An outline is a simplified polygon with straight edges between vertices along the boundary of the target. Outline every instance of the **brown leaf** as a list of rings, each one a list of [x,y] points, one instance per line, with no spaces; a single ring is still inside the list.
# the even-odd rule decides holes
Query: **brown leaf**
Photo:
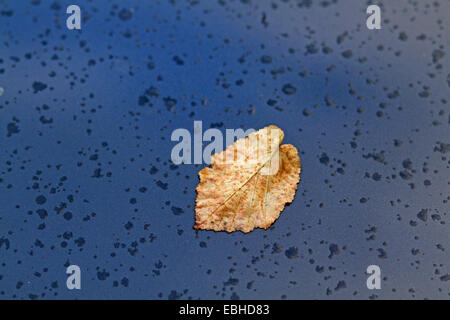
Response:
[[[300,179],[300,160],[297,149],[293,145],[287,144],[280,146],[284,137],[283,131],[277,127],[272,125],[252,133],[246,138],[240,139],[220,153],[214,154],[211,158],[211,166],[203,169],[199,172],[200,182],[196,189],[197,195],[195,211],[196,215],[195,229],[233,232],[234,231],[250,232],[255,228],[262,228],[266,229],[278,218],[286,203],[292,202]]]

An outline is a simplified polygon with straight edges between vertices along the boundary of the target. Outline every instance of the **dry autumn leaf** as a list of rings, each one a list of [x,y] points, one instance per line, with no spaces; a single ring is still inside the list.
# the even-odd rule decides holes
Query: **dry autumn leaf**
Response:
[[[286,203],[292,202],[300,179],[300,159],[296,148],[289,144],[281,145],[284,137],[283,131],[277,127],[272,125],[252,133],[246,138],[240,139],[220,153],[214,154],[211,158],[211,166],[203,169],[199,172],[200,182],[196,189],[197,195],[195,211],[196,215],[195,229],[233,232],[234,231],[250,232],[255,228],[262,228],[266,229],[278,218]]]

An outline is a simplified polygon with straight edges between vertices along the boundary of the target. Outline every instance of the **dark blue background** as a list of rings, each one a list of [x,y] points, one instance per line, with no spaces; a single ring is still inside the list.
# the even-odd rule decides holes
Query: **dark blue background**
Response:
[[[368,30],[365,24],[367,3],[360,1],[107,1],[0,1],[0,85],[4,90],[0,105],[0,299],[98,298],[181,299],[215,298],[268,299],[329,298],[428,298],[449,299],[449,282],[450,116],[447,48],[449,44],[448,1],[383,1],[381,30]],[[203,120],[203,127],[258,129],[272,123],[284,129],[286,143],[294,144],[300,151],[303,172],[295,200],[270,229],[231,234],[193,231],[195,190],[201,165],[173,165],[170,160],[172,131],[179,127],[193,131],[193,120]],[[77,3],[82,9],[82,31],[66,29],[66,6]],[[367,290],[365,269],[372,263],[381,266],[382,290]],[[66,266],[78,264],[82,272],[82,290],[66,289]],[[288,83],[297,90],[290,96],[281,89]]]

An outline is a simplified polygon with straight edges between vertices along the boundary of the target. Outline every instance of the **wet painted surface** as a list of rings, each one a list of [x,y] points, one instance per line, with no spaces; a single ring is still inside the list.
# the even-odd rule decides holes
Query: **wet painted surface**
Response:
[[[0,1],[0,299],[102,298],[181,299],[215,298],[236,299],[360,298],[449,298],[450,129],[448,1],[384,2],[382,9],[382,30],[370,31],[365,27],[366,5],[359,1],[146,1],[79,1],[83,18],[81,32],[66,29],[66,1]],[[273,123],[285,130],[285,143],[292,143],[301,151],[302,167],[301,181],[295,200],[268,231],[256,230],[248,235],[193,231],[195,190],[201,165],[173,165],[170,158],[172,131],[179,127],[193,131],[193,120],[203,120],[203,127],[257,129]],[[82,290],[67,290],[65,268],[73,263],[81,267]],[[365,269],[372,264],[381,266],[382,290],[367,290]]]

